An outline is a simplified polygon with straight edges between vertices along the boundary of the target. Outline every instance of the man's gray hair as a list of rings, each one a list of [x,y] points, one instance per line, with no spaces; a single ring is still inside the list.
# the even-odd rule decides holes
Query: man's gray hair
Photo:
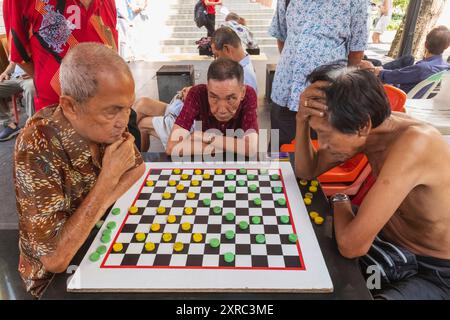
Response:
[[[70,96],[79,103],[84,103],[88,100],[96,95],[98,88],[98,76],[101,72],[112,73],[119,75],[126,75],[133,78],[130,70],[126,62],[113,50],[102,44],[96,43],[81,43],[69,51],[63,60],[60,69],[60,82],[62,95]]]

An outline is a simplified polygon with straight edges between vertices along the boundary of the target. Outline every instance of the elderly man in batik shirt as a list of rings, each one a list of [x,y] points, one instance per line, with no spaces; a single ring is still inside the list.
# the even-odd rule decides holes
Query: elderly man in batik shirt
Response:
[[[142,158],[134,145],[134,139],[126,130],[131,108],[135,98],[133,78],[127,65],[116,52],[101,44],[85,43],[74,47],[64,59],[61,66],[60,79],[62,93],[58,107],[46,107],[29,120],[16,142],[14,175],[16,187],[17,206],[19,215],[20,249],[19,271],[28,291],[36,297],[41,295],[49,283],[54,273],[64,272],[79,249],[87,239],[94,226],[112,204],[138,180],[145,170]]]

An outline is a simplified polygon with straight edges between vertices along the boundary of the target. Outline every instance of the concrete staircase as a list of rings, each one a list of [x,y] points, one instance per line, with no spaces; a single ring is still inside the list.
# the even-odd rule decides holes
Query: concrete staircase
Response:
[[[206,35],[206,28],[198,29],[193,20],[193,10],[197,0],[174,0],[169,7],[169,13],[163,27],[170,31],[164,38],[160,40],[160,53],[166,55],[189,53],[188,54],[198,53],[197,47],[194,42]],[[273,9],[265,7],[258,3],[255,3],[249,0],[224,0],[223,4],[229,11],[237,13],[246,19],[248,26],[253,33],[255,38],[263,52],[267,50],[276,50],[276,41],[267,33],[273,16]],[[225,17],[220,11],[220,7],[217,7],[216,28],[223,22]]]

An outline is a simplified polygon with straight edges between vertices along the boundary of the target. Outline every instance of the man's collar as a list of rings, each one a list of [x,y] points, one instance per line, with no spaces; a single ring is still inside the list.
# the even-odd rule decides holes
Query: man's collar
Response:
[[[51,117],[52,122],[57,130],[57,134],[62,146],[68,157],[73,167],[81,169],[91,160],[96,167],[101,168],[101,163],[96,159],[101,159],[102,147],[100,144],[99,147],[100,154],[95,157],[92,154],[88,141],[79,134],[76,131],[65,116],[60,106],[58,106]]]
[[[443,62],[443,58],[442,55],[435,55],[431,56],[422,60],[426,61],[437,61],[442,60]]]
[[[251,61],[250,56],[251,55],[246,54],[246,56],[239,62],[241,66],[245,68],[248,64],[250,64]]]

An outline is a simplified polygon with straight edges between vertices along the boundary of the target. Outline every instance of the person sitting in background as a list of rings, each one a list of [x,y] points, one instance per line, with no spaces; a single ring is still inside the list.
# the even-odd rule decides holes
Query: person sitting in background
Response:
[[[16,141],[14,164],[14,175],[19,223],[19,271],[27,290],[36,297],[40,297],[55,273],[64,272],[77,252],[86,240],[97,222],[102,218],[108,208],[140,178],[145,170],[145,166],[131,134],[127,133],[127,124],[135,97],[133,76],[125,61],[113,50],[101,44],[81,43],[71,49],[62,62],[60,70],[61,93],[59,106],[45,108],[35,114],[27,123]]]
[[[184,100],[190,88],[182,89],[174,98],[171,103],[168,104],[148,98],[142,98],[137,101],[134,108],[137,113],[137,118],[138,126],[141,132],[141,145],[144,151],[149,149],[149,134],[160,139],[164,147],[167,147],[167,142],[175,121],[182,109],[184,104]],[[231,28],[225,27],[221,27],[214,32],[212,39],[212,46],[213,52],[216,57],[224,57],[240,63],[244,70],[244,84],[251,86],[257,93],[257,84],[256,75],[249,55],[247,55],[243,48],[239,37]]]
[[[355,216],[348,195],[338,194],[331,197],[335,235],[339,251],[346,258],[363,257],[359,260],[367,267],[374,265],[386,281],[376,295],[378,299],[450,299],[450,165],[450,146],[434,127],[401,113],[392,112],[382,84],[370,71],[353,68],[343,68],[337,65],[328,65],[315,70],[307,79],[312,83],[301,95],[297,124],[295,167],[297,176],[303,179],[312,179],[362,152],[367,156],[376,181],[364,199]],[[315,151],[310,138],[310,128],[316,130],[320,147]]]
[[[249,28],[246,25],[246,20],[235,13],[229,13],[226,17],[224,22],[220,26],[228,27],[232,28],[240,38],[245,48],[256,48],[257,44],[253,38],[253,35]]]
[[[238,62],[225,58],[218,58],[209,67],[207,77],[208,82],[191,88],[185,100],[184,106],[173,127],[166,149],[167,154],[171,156],[186,156],[196,154],[202,154],[208,150],[218,152],[229,152],[252,157],[257,153],[258,137],[257,106],[257,98],[255,90],[251,87],[244,84],[244,72],[242,67]],[[194,132],[191,130],[197,120]]]
[[[450,41],[450,30],[444,26],[438,26],[431,30],[426,37],[425,48],[425,54],[424,59],[415,64],[404,67],[401,67],[406,64],[412,64],[414,60],[412,57],[403,57],[387,64],[382,67],[375,67],[368,61],[362,61],[360,67],[364,69],[370,69],[380,78],[383,83],[392,84],[397,86],[407,93],[419,83],[434,74],[442,71],[450,69],[450,65],[444,61],[442,54],[449,47]],[[427,89],[426,86],[415,95],[420,98]]]
[[[5,141],[9,140],[15,136],[20,132],[19,124],[12,121],[9,116],[9,108],[7,100],[12,96],[22,92],[23,94],[23,99],[27,116],[30,117],[34,114],[35,110],[34,104],[35,90],[33,79],[27,74],[14,62],[10,62],[10,63],[4,72],[0,76],[0,117],[4,119],[4,129],[0,131],[0,141]]]

